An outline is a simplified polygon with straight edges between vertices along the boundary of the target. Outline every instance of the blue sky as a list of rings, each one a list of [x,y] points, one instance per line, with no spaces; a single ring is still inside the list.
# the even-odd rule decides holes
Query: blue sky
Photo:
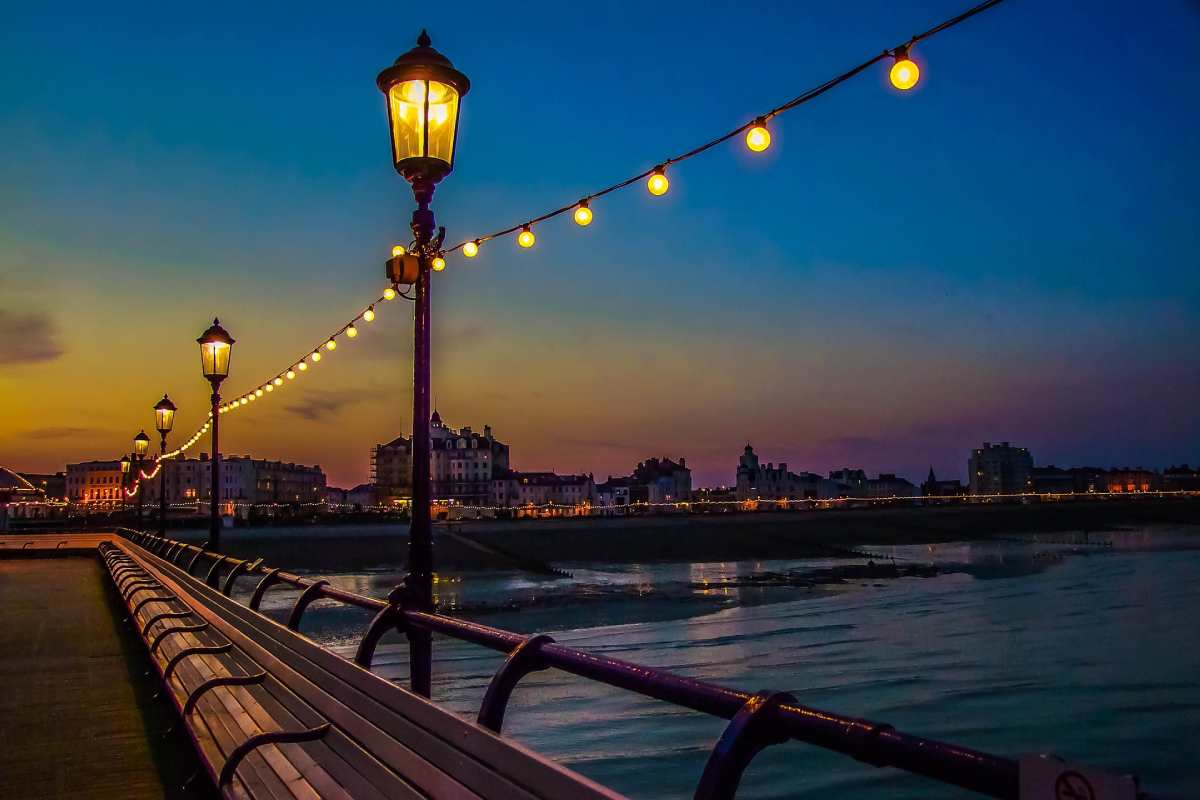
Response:
[[[539,227],[534,251],[491,241],[471,263],[456,258],[435,284],[435,402],[451,424],[493,425],[520,468],[620,473],[647,455],[687,455],[702,485],[730,479],[741,445],[752,440],[763,458],[817,471],[843,467],[962,476],[968,450],[984,439],[1020,441],[1040,463],[1148,464],[1200,459],[1199,151],[1200,5],[1010,1],[918,47],[923,83],[904,96],[888,87],[884,66],[773,122],[773,148],[758,156],[734,141],[677,167],[668,196],[653,199],[639,185],[593,204],[596,221],[584,231],[565,218]],[[456,171],[439,187],[434,206],[452,241],[506,228],[688,149],[966,7],[938,2],[762,3],[750,7],[660,3],[431,4],[417,20],[408,5],[56,6],[53,14],[13,8],[0,35],[0,331],[7,341],[0,460],[35,469],[120,452],[164,390],[177,399],[184,428],[198,425],[205,399],[193,339],[217,313],[239,339],[229,391],[243,391],[285,366],[379,292],[388,247],[405,236],[412,196],[391,168],[378,71],[410,46],[422,25],[474,84],[464,104]],[[396,305],[319,377],[226,431],[232,450],[323,464],[336,484],[364,480],[370,446],[410,427],[410,309]]]

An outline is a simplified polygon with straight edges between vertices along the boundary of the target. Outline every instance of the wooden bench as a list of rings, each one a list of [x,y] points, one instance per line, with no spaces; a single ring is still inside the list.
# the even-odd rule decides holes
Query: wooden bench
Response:
[[[119,540],[101,545],[101,555],[171,700],[180,714],[208,774],[224,796],[243,798],[458,798],[612,800],[622,796],[446,710],[338,656],[297,633],[240,604],[134,543]]]

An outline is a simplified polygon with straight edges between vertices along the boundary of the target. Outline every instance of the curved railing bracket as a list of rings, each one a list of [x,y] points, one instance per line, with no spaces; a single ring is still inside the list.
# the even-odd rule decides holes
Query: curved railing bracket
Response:
[[[501,730],[505,711],[512,692],[520,680],[529,673],[548,668],[540,653],[542,646],[555,642],[553,638],[543,633],[526,639],[513,649],[490,683],[483,699],[477,720],[479,724],[499,734]]]
[[[794,704],[795,700],[789,693],[760,691],[747,701],[728,724],[711,753],[694,796],[696,800],[733,800],[743,772],[758,752],[770,745],[785,742],[790,738],[778,723],[776,712],[782,703]]]

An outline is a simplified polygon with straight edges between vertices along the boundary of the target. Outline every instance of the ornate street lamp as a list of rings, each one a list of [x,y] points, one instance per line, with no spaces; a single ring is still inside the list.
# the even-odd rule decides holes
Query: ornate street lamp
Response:
[[[160,482],[159,489],[160,493],[159,504],[159,535],[165,537],[166,533],[166,522],[167,504],[166,493],[167,489],[166,480],[166,464],[164,457],[166,452],[167,434],[172,430],[174,418],[177,409],[165,393],[163,397],[154,407],[156,423],[156,428],[160,434],[160,457],[158,462]]]
[[[148,448],[150,443],[150,439],[142,429],[134,438],[134,458],[139,478]],[[141,488],[139,483],[139,488],[137,496],[137,530],[141,531],[143,522],[143,501],[145,493]]]
[[[219,425],[220,384],[228,375],[232,345],[236,342],[221,326],[218,319],[214,318],[213,324],[196,341],[200,345],[203,376],[211,383],[211,443],[212,455],[210,498],[210,534],[207,547],[218,551],[220,528],[219,501],[220,480]]]
[[[407,602],[422,610],[432,610],[432,558],[430,460],[430,270],[444,240],[445,228],[438,229],[430,206],[436,185],[453,170],[461,100],[469,92],[470,82],[446,57],[433,48],[428,33],[422,31],[415,46],[378,75],[377,84],[386,97],[393,161],[396,170],[411,184],[417,207],[412,216],[411,227],[414,239],[410,257],[416,260],[414,272],[388,269],[394,281],[403,275],[415,284],[413,439],[413,496],[409,543],[409,574],[406,580]],[[409,634],[413,691],[429,697],[431,676],[431,634],[417,629]]]

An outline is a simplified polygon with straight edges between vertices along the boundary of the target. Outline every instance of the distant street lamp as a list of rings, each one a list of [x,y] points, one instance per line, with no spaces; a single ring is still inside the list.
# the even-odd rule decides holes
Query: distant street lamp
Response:
[[[160,480],[159,517],[159,535],[165,537],[166,533],[166,520],[167,506],[166,493],[167,489],[165,461],[164,457],[166,452],[167,434],[172,430],[176,407],[165,393],[163,397],[154,407],[156,423],[156,428],[160,434],[160,455],[158,464]]]
[[[469,92],[470,81],[443,55],[433,48],[428,34],[422,30],[415,48],[403,54],[377,77],[377,85],[386,97],[394,168],[411,184],[417,207],[412,216],[411,227],[415,240],[411,249],[416,262],[415,274],[410,276],[415,286],[413,435],[413,493],[409,549],[408,601],[422,610],[432,610],[432,552],[430,462],[430,272],[445,236],[444,228],[438,229],[430,206],[436,185],[453,170],[461,99]],[[428,697],[430,693],[431,669],[431,634],[418,630],[409,633],[413,691]]]
[[[150,439],[142,429],[134,438],[134,456],[140,480],[140,475],[146,454],[150,443]],[[137,496],[137,530],[142,530],[143,520],[143,504],[144,494],[139,483],[139,488]]]
[[[127,500],[125,492],[128,481],[128,477],[132,462],[129,454],[124,454],[119,461],[121,474],[120,492],[121,506],[123,512],[127,505]]]
[[[196,341],[200,345],[203,375],[212,385],[211,404],[211,446],[210,533],[207,548],[219,551],[220,520],[219,507],[220,474],[219,429],[220,384],[228,376],[231,350],[235,340],[221,327],[218,319],[214,318],[213,324]]]

